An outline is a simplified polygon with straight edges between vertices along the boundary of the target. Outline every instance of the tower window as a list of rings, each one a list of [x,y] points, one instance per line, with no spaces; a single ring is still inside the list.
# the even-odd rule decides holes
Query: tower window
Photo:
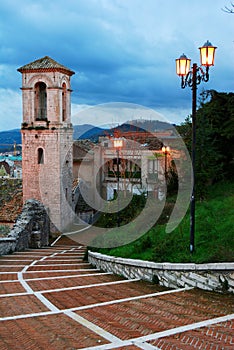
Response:
[[[44,164],[44,152],[42,148],[38,148],[38,164]]]
[[[35,119],[38,120],[46,120],[47,118],[47,99],[46,84],[42,82],[38,82],[35,86]]]
[[[67,102],[67,92],[66,85],[64,82],[62,85],[62,121],[66,121],[67,117],[67,106],[66,108]]]

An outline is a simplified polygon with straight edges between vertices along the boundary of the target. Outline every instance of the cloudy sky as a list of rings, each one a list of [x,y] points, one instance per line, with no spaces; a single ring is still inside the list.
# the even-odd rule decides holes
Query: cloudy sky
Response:
[[[68,0],[1,0],[0,5],[0,130],[7,130],[20,127],[22,115],[21,96],[21,74],[16,70],[21,66],[47,55],[76,72],[72,79],[72,120],[75,125],[94,121],[80,118],[76,113],[88,107],[109,102],[127,102],[151,108],[165,116],[165,118],[174,123],[181,123],[191,111],[191,92],[189,88],[181,90],[179,78],[175,75],[175,59],[184,53],[194,62],[199,63],[199,48],[208,39],[217,47],[215,67],[211,67],[210,82],[200,84],[199,89],[213,89],[224,92],[234,91],[234,14],[228,14],[221,10],[226,6],[231,6],[229,0]],[[113,122],[121,122],[120,117],[113,116]],[[109,122],[100,119],[99,124]]]

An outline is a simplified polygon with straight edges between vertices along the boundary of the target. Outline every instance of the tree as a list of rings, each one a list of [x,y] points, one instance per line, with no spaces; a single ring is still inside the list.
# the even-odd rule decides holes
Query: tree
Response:
[[[197,136],[196,143],[196,162],[195,166],[196,176],[196,192],[198,197],[202,198],[205,196],[207,186],[222,179],[231,179],[234,169],[233,155],[234,151],[234,93],[220,93],[213,90],[201,92],[199,103],[199,107],[197,111],[197,125],[196,132]],[[177,128],[183,138],[189,151],[191,150],[191,120],[188,116],[183,124]]]
[[[222,9],[224,12],[232,14],[234,13],[234,3],[231,3],[230,5],[231,7],[226,6],[223,8]]]
[[[223,177],[227,178],[231,178],[233,176],[234,166],[233,160],[234,146],[234,93],[220,93],[213,90],[209,90],[208,93],[208,97],[210,100],[202,106],[202,112],[205,118],[207,118],[209,123],[209,127],[211,130],[212,141],[221,156],[222,164],[222,169],[221,169]]]

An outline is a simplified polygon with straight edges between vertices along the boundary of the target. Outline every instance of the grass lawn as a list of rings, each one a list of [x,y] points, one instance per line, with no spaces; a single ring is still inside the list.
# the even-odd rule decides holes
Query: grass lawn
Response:
[[[137,240],[127,245],[111,249],[99,249],[100,252],[111,255],[129,258],[147,260],[158,262],[191,262],[198,263],[221,262],[234,262],[234,183],[227,183],[220,183],[212,186],[209,190],[208,198],[205,201],[196,203],[195,230],[195,251],[192,255],[189,251],[189,243],[190,215],[189,211],[178,227],[172,233],[166,233],[165,230],[166,225],[161,225],[157,224],[143,236]]]

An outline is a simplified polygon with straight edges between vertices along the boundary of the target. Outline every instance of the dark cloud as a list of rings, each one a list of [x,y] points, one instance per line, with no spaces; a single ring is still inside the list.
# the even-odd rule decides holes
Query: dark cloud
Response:
[[[184,91],[180,90],[180,82],[175,73],[175,59],[184,52],[193,59],[199,61],[199,55],[198,46],[202,45],[208,38],[214,44],[218,46],[217,57],[217,65],[212,69],[211,82],[203,87],[226,91],[230,91],[233,87],[233,58],[231,53],[233,49],[232,20],[231,16],[222,12],[223,0],[205,0],[199,0],[192,2],[185,0],[176,1],[172,0],[126,0],[69,0],[65,2],[61,0],[52,1],[14,0],[3,0],[0,4],[0,88],[18,91],[21,83],[19,73],[15,70],[20,66],[47,55],[75,71],[76,75],[72,77],[73,103],[90,105],[112,101],[138,103],[149,107],[178,110],[178,119],[182,118],[182,113],[190,108],[190,90]]]

